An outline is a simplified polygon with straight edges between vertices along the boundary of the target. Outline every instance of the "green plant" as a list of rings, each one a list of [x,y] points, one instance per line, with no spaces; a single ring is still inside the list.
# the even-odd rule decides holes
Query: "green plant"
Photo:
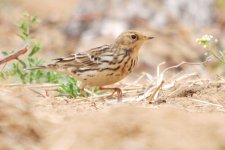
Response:
[[[40,43],[31,38],[31,36],[30,32],[34,25],[36,25],[38,21],[37,17],[28,15],[29,14],[24,14],[23,16],[17,25],[17,26],[19,29],[19,33],[18,35],[22,40],[26,46],[30,47],[31,50],[30,50],[29,54],[22,59],[18,58],[16,58],[16,62],[13,62],[12,65],[10,65],[6,71],[2,71],[0,76],[4,78],[11,76],[16,77],[23,83],[41,82],[42,75],[43,75],[42,71],[38,70],[30,71],[32,72],[28,72],[24,69],[31,67],[40,65],[44,62],[41,60],[34,56],[42,47]],[[15,51],[9,51],[11,52],[5,51],[3,51],[2,54],[6,56],[7,56],[13,53]]]
[[[216,39],[211,35],[203,35],[202,37],[196,40],[199,44],[203,46],[207,51],[208,52],[212,55],[223,64],[225,64],[225,51],[222,49],[218,49],[218,40]]]
[[[77,80],[73,79],[75,78],[69,77],[65,79],[69,81],[66,81],[63,85],[62,83],[59,89],[60,96],[66,96],[70,98],[72,98],[78,96],[82,96],[82,95],[79,88],[77,88],[79,87],[75,85],[77,85]]]
[[[25,69],[37,66],[43,65],[43,60],[39,59],[36,55],[41,49],[42,47],[41,43],[37,41],[33,38],[31,37],[33,36],[31,32],[33,28],[39,21],[37,17],[35,16],[31,16],[25,13],[17,25],[19,29],[19,33],[18,35],[24,43],[24,45],[28,46],[31,49],[29,53],[21,58],[16,58],[16,61],[15,61],[9,65],[7,65],[7,69],[5,68],[4,70],[0,71],[0,78],[4,79],[9,77],[13,77],[17,80],[18,79],[23,83],[46,83],[44,82],[51,83],[56,83],[60,84],[59,93],[59,95],[63,95],[65,96],[72,97],[81,96],[80,90],[79,89],[77,85],[77,80],[66,75],[60,74],[59,73],[40,70],[34,70],[28,71]],[[3,56],[7,56],[13,53],[15,51],[2,51]]]

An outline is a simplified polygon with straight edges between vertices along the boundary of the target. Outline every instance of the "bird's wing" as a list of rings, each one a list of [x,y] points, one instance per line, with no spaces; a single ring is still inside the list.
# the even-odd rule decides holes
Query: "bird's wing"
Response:
[[[98,66],[101,62],[101,58],[103,57],[107,57],[107,56],[112,58],[113,52],[112,53],[110,45],[102,45],[104,46],[94,48],[86,52],[82,53],[73,54],[67,57],[59,58],[53,60],[56,60],[56,64],[64,66],[78,67],[94,66]]]

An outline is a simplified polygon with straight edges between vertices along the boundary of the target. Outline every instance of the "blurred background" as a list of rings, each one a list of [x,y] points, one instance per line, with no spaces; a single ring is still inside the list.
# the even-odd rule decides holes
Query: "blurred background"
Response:
[[[85,51],[91,48],[105,44],[109,44],[122,32],[131,29],[140,30],[157,38],[145,44],[140,53],[140,57],[138,66],[135,72],[146,71],[154,74],[158,64],[165,61],[167,66],[175,65],[183,61],[196,62],[203,61],[207,55],[205,50],[195,40],[205,34],[212,34],[218,41],[217,48],[221,49],[225,48],[225,0],[197,0],[193,1],[181,0],[122,0],[68,0],[64,1],[46,0],[33,1],[27,0],[0,0],[0,51],[11,50],[20,48],[23,44],[17,35],[18,31],[16,24],[21,17],[23,13],[28,13],[31,15],[36,15],[40,20],[40,24],[32,31],[36,39],[41,42],[43,47],[39,55],[47,62],[52,58],[67,55],[71,53]],[[223,73],[224,71],[216,63],[212,63],[203,69],[202,66],[194,66],[186,67],[187,72],[196,70],[204,75],[212,73]]]

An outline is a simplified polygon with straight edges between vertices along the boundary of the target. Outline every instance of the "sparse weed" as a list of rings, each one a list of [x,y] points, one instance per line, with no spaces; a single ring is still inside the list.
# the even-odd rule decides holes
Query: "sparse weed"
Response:
[[[82,96],[82,95],[79,88],[78,88],[77,84],[77,80],[73,79],[75,78],[69,77],[65,79],[69,81],[66,81],[63,85],[62,83],[59,89],[59,92],[61,96],[66,96],[70,98],[72,98],[78,96]]]
[[[16,57],[16,61],[4,68],[4,70],[0,71],[0,78],[4,79],[9,77],[13,77],[21,82],[25,84],[26,83],[56,83],[60,84],[59,93],[59,95],[63,95],[65,96],[72,97],[81,96],[80,90],[79,89],[77,85],[77,80],[66,75],[61,74],[53,72],[46,71],[40,70],[34,70],[28,71],[25,69],[37,66],[43,65],[44,61],[35,56],[41,50],[42,46],[41,43],[32,38],[31,31],[35,25],[39,22],[38,18],[35,16],[31,16],[25,13],[17,25],[19,29],[19,33],[18,35],[24,43],[24,45],[28,46],[31,49],[27,56],[26,53],[21,59]],[[7,56],[14,52],[15,51],[2,51],[3,56]]]
[[[219,60],[220,63],[225,64],[225,53],[224,49],[218,49],[218,40],[216,39],[211,35],[203,35],[202,37],[196,40],[199,44],[203,46],[207,51],[209,53],[214,56],[217,60]]]

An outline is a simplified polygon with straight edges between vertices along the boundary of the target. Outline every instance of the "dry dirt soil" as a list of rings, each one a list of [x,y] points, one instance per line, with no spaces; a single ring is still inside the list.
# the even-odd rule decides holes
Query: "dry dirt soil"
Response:
[[[70,99],[63,97],[59,97],[47,96],[43,97],[28,86],[17,86],[5,87],[1,86],[0,91],[0,149],[8,150],[15,149],[21,150],[28,149],[58,150],[91,149],[110,149],[133,150],[166,149],[186,149],[225,150],[225,86],[223,81],[208,82],[204,81],[203,84],[193,83],[191,87],[185,82],[174,85],[172,88],[161,90],[157,100],[159,103],[148,104],[148,100],[136,101],[135,100],[118,102],[113,99],[106,99],[105,97],[91,98]],[[128,100],[134,97],[125,94],[124,99]]]

